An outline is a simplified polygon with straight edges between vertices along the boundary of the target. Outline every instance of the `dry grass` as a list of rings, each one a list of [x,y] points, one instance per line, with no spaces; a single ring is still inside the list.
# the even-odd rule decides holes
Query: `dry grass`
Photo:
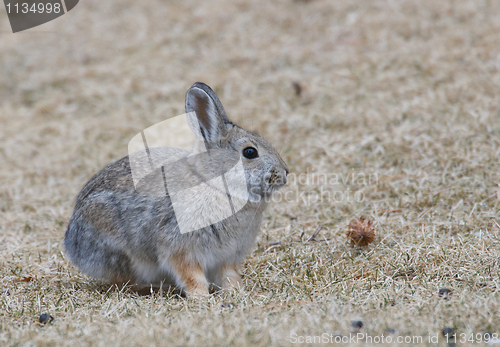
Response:
[[[440,331],[447,326],[459,333],[500,333],[499,255],[500,49],[500,1],[330,1],[324,0],[139,2],[86,0],[60,19],[24,33],[11,34],[4,10],[0,10],[0,288],[0,345],[80,345],[113,346],[151,345],[216,346],[291,346],[290,335],[350,334],[352,320],[363,320],[361,332],[376,336],[424,336],[439,334],[439,345],[446,345]],[[222,293],[200,302],[156,295],[139,297],[130,292],[114,290],[82,275],[63,258],[62,240],[76,194],[95,171],[126,154],[128,140],[139,131],[170,116],[183,113],[184,92],[197,79],[211,85],[220,96],[231,118],[241,125],[260,132],[281,151],[293,174],[308,173],[375,175],[375,180],[324,185],[317,181],[291,183],[285,191],[309,194],[309,200],[278,201],[268,210],[257,246],[243,267],[246,294]],[[350,221],[363,216],[374,221],[376,241],[363,249],[351,247],[345,235]],[[316,201],[313,194],[322,190],[364,193],[364,200]],[[37,323],[40,313],[50,313],[55,321],[44,326]],[[447,301],[437,295],[440,288],[450,288],[454,293]],[[16,282],[30,276],[32,281]]]

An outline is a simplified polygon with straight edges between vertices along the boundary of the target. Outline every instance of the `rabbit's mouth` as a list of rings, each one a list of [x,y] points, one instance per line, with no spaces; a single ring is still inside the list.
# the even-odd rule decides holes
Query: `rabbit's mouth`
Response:
[[[276,169],[272,169],[271,171],[264,176],[263,188],[264,191],[269,193],[271,194],[276,191],[280,189],[282,187],[287,183],[287,176],[286,178],[287,173],[283,170],[283,172],[281,172],[281,170]]]
[[[277,191],[287,183],[286,172],[284,169],[281,173],[279,169],[273,169],[263,176],[259,177],[253,176],[247,177],[249,186],[249,200],[253,202],[260,202],[263,198],[266,202],[272,197],[273,193]]]
[[[269,186],[276,190],[280,188],[286,184],[287,182],[287,172],[284,170],[273,169],[270,173],[270,177],[268,178]]]

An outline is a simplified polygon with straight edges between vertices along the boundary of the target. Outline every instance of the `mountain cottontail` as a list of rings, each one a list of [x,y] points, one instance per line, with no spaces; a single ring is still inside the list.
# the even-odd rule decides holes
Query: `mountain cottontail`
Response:
[[[210,188],[206,180],[202,180],[209,192],[196,196],[205,204],[203,208],[198,208],[196,203],[174,206],[170,190],[162,194],[148,193],[148,188],[140,190],[133,180],[132,156],[125,157],[109,165],[91,178],[77,197],[73,214],[66,232],[64,241],[66,256],[84,273],[92,277],[118,284],[157,285],[161,283],[173,286],[190,295],[209,294],[209,282],[221,288],[242,287],[238,268],[253,246],[260,227],[263,213],[273,192],[285,184],[288,168],[276,150],[262,138],[237,126],[229,121],[220,101],[211,88],[202,83],[195,83],[186,93],[186,110],[200,126],[191,127],[198,136],[194,151],[151,149],[147,155],[168,158],[186,159],[182,164],[165,164],[162,168],[163,177],[176,169],[183,178],[197,180],[201,160],[189,160],[194,154],[206,151],[211,161],[210,172],[215,172],[223,159],[215,160],[214,151],[219,150],[233,156],[242,166],[242,175],[232,175],[233,184],[236,179],[246,185],[245,199],[243,204],[226,218],[217,221],[217,216],[223,215],[221,203],[210,195]],[[182,232],[179,225],[182,218],[193,224],[207,218],[216,222],[195,230]],[[225,186],[232,184],[229,174]]]

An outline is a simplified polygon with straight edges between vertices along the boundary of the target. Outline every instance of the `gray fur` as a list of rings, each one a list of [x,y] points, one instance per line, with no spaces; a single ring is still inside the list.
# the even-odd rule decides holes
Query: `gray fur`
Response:
[[[169,196],[164,194],[148,194],[134,188],[128,156],[108,165],[88,182],[77,197],[74,211],[64,238],[66,255],[80,270],[89,276],[114,283],[149,284],[158,285],[162,281],[186,290],[195,292],[188,283],[191,275],[179,271],[178,263],[201,267],[206,281],[224,287],[224,268],[231,266],[238,267],[252,248],[260,228],[263,212],[267,205],[266,198],[285,183],[288,168],[275,149],[263,139],[229,122],[218,98],[209,87],[201,83],[195,83],[187,93],[187,112],[196,111],[202,130],[211,134],[205,146],[236,151],[241,155],[242,149],[250,145],[258,149],[260,157],[252,160],[243,159],[250,200],[240,211],[228,218],[205,228],[182,234],[179,230]],[[175,155],[188,156],[188,152],[180,151]],[[186,167],[186,175],[190,175],[193,168]],[[195,219],[197,211],[187,211]],[[217,206],[213,206],[213,213],[217,213]],[[207,293],[202,288],[199,293]],[[200,285],[205,286],[202,278]]]

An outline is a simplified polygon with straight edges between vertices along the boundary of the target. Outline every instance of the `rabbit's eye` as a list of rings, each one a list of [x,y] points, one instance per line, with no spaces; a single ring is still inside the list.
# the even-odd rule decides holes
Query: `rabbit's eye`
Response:
[[[243,151],[243,156],[248,159],[253,159],[258,157],[258,152],[256,148],[252,147],[246,147]]]

